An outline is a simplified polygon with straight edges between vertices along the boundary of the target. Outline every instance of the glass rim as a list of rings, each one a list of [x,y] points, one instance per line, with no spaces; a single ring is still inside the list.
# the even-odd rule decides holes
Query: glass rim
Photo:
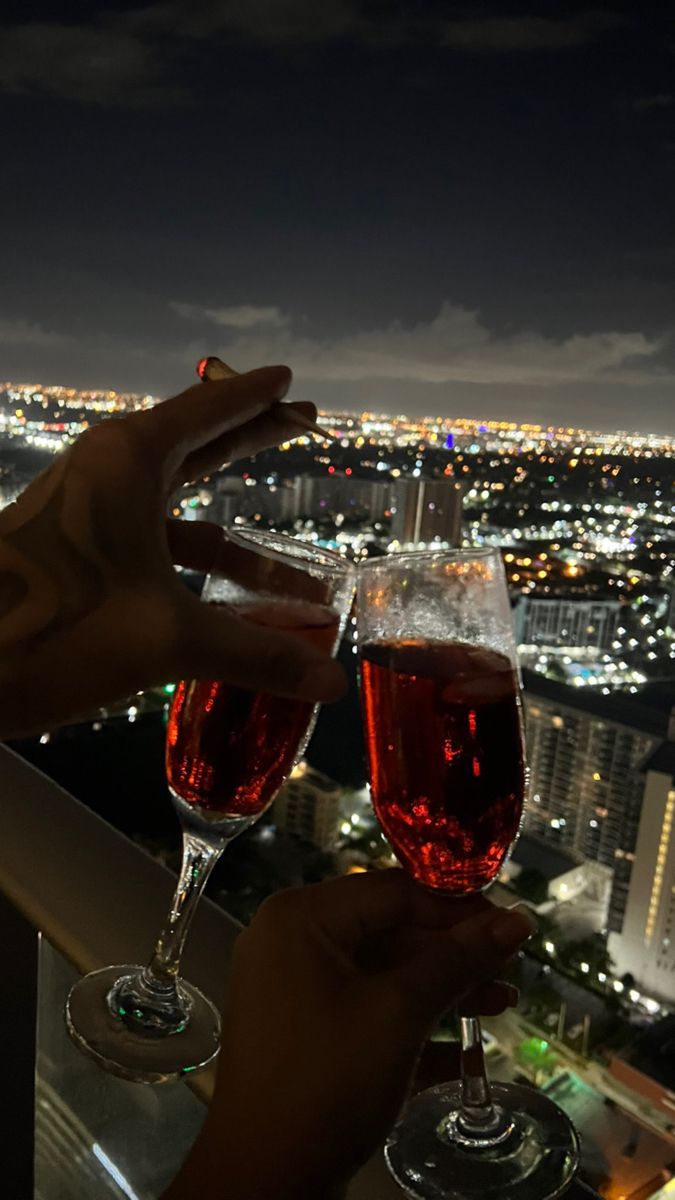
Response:
[[[373,570],[383,566],[392,567],[398,565],[409,566],[415,563],[426,563],[441,559],[447,561],[464,562],[479,561],[491,558],[501,561],[501,550],[497,547],[469,547],[467,548],[409,551],[388,554],[359,562],[356,567],[359,572]]]
[[[345,576],[354,571],[354,564],[335,552],[287,534],[247,527],[234,527],[225,526],[222,530],[224,539],[249,550],[256,549],[270,559],[283,562],[298,569],[307,566],[338,575]]]

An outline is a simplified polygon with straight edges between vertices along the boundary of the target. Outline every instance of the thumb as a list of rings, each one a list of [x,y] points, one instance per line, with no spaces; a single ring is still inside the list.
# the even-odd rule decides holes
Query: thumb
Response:
[[[343,669],[327,653],[300,634],[261,625],[187,595],[182,626],[185,631],[181,641],[179,674],[184,678],[218,679],[246,689],[268,691],[274,694],[312,702],[337,700],[347,688]]]
[[[425,937],[416,956],[400,973],[399,983],[409,994],[421,1018],[426,1022],[434,1021],[467,993],[499,975],[506,963],[535,930],[537,924],[524,907],[513,909],[493,909],[466,918],[445,932],[430,931]]]

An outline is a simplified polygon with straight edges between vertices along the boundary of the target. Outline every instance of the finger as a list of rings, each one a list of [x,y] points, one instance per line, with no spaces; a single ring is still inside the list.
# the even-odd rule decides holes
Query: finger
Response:
[[[451,1005],[467,995],[479,985],[486,983],[505,967],[510,958],[532,934],[537,924],[524,908],[502,909],[494,908],[468,917],[449,930],[430,933],[420,945],[419,953],[392,975],[410,999],[412,1005],[427,1021],[436,1019]]]
[[[288,599],[293,598],[327,609],[332,609],[331,599],[334,593],[331,580],[318,578],[282,559],[264,558],[257,552],[255,542],[246,542],[246,529],[239,538],[236,531],[225,529],[211,522],[191,522],[170,519],[166,521],[167,544],[173,563],[211,574],[214,580],[218,577],[226,578],[252,594],[263,592]]]
[[[283,365],[261,368],[232,378],[210,383],[199,383],[179,395],[140,413],[135,414],[130,418],[162,456],[168,459],[175,469],[189,454],[233,429],[252,420],[286,395],[291,381],[291,370]]]
[[[357,948],[406,925],[411,911],[411,900],[414,884],[401,869],[386,869],[326,880],[318,884],[280,891],[262,905],[259,914],[277,920],[290,927],[310,921],[323,932],[333,946],[342,948],[350,965]]]
[[[495,980],[479,985],[462,998],[458,1006],[459,1016],[492,1016],[502,1014],[507,1008],[516,1007],[519,999],[519,992],[517,988],[505,981]]]
[[[235,377],[238,373],[219,358],[212,356],[200,360],[197,366],[197,373],[202,380],[207,381]],[[299,422],[304,428],[322,438],[332,440],[332,435],[329,430],[323,428],[316,423],[316,410],[313,415],[296,413]],[[279,401],[273,408],[273,410],[279,407]]]
[[[362,943],[404,926],[425,929],[446,929],[470,915],[493,909],[491,903],[483,896],[451,900],[445,897],[436,897],[418,886],[403,870],[395,868],[358,874],[324,882],[309,889],[305,888],[297,901],[309,905],[314,918],[329,935],[334,943],[351,952]]]
[[[244,424],[231,430],[189,454],[178,470],[177,483],[191,482],[233,461],[251,456],[265,449],[277,446],[282,442],[306,435],[306,431],[292,420],[292,412],[298,412],[312,419],[316,414],[316,407],[308,402],[295,402],[265,411]]]
[[[346,691],[346,681],[342,667],[327,654],[299,636],[242,619],[213,605],[202,603],[185,589],[181,618],[181,635],[176,652],[178,658],[175,667],[181,678],[219,679],[253,691],[262,690],[276,695],[303,700],[311,703],[336,700]]]

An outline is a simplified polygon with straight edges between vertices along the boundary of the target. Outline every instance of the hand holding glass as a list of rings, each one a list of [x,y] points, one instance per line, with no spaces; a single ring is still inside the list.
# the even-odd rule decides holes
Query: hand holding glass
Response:
[[[207,1065],[219,1051],[220,1019],[216,1007],[196,988],[179,977],[180,959],[194,912],[210,872],[228,843],[262,815],[307,744],[319,706],[311,703],[233,687],[221,681],[195,680],[178,683],[169,715],[166,743],[166,768],[170,791],[183,828],[183,863],[169,915],[148,965],[109,967],[86,976],[71,990],[65,1014],[70,1035],[81,1050],[111,1072],[134,1081],[154,1083],[170,1080]],[[202,592],[203,602],[226,605],[243,619],[308,640],[328,653],[335,653],[353,598],[353,569],[337,555],[281,535],[242,531],[224,535],[222,563],[216,562]]]
[[[466,896],[485,890],[499,873],[518,834],[523,809],[526,781],[520,686],[506,582],[500,556],[496,551],[465,551],[395,555],[365,564],[359,571],[358,612],[362,705],[372,796],[376,814],[401,863],[422,886],[452,896]],[[461,1019],[463,1079],[419,1094],[404,1111],[386,1146],[387,1165],[405,1193],[416,1200],[467,1200],[507,1196],[525,1200],[550,1200],[561,1193],[572,1179],[578,1162],[578,1140],[568,1118],[546,1097],[530,1087],[487,1083],[478,1019]]]

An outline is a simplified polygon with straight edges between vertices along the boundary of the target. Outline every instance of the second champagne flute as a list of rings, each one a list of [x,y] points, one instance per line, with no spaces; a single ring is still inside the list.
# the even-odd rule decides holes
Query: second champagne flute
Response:
[[[80,1049],[112,1073],[137,1082],[157,1083],[174,1079],[207,1065],[219,1051],[220,1018],[217,1009],[196,987],[179,977],[180,959],[194,912],[210,872],[230,841],[261,817],[307,744],[319,706],[308,701],[289,699],[212,680],[184,680],[176,688],[167,726],[166,765],[169,789],[183,829],[183,863],[168,918],[147,966],[112,966],[86,976],[74,986],[67,1001],[66,1018],[69,1033]],[[354,587],[354,569],[338,555],[281,535],[249,530],[224,533],[220,555],[213,566],[202,593],[203,602],[225,606],[246,621],[311,642],[328,653],[336,651],[352,603]]]
[[[394,555],[359,568],[358,611],[362,702],[372,796],[376,814],[404,868],[425,888],[449,896],[468,896],[485,890],[497,876],[519,831],[526,785],[520,685],[506,581],[499,552],[489,550]],[[537,1090],[514,1084],[488,1084],[478,1018],[461,1019],[463,1079],[431,1089],[414,1098],[391,1133],[385,1152],[390,1171],[409,1197],[422,1200],[553,1200],[571,1183],[578,1161],[578,1138],[566,1115]]]

